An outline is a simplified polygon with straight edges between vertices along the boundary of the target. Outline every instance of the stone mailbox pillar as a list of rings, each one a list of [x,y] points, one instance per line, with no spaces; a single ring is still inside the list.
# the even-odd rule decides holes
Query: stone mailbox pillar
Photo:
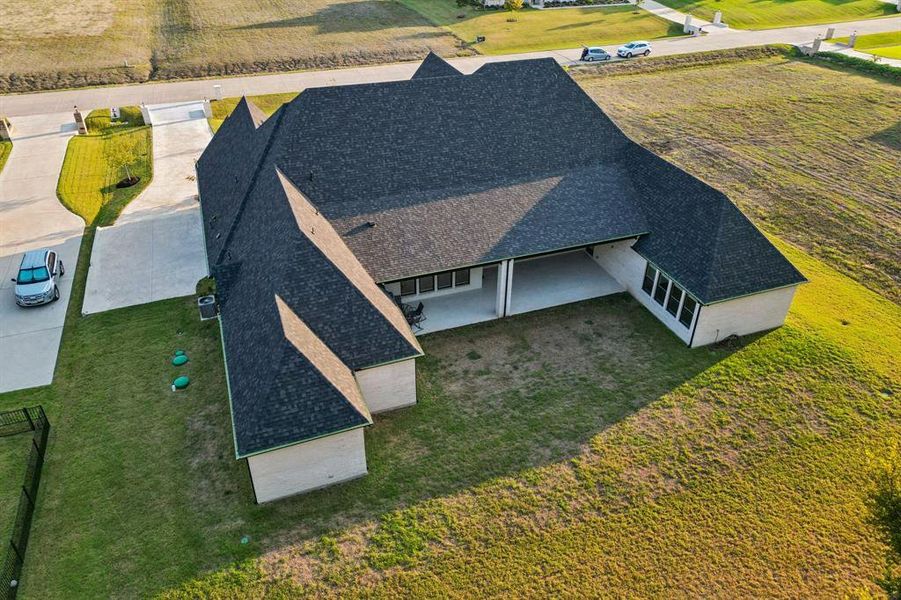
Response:
[[[849,37],[848,47],[850,48],[854,48],[856,44],[857,33],[855,30]]]
[[[86,123],[82,114],[76,105],[74,108],[74,117],[78,130],[78,134],[82,135],[86,135],[88,133],[88,129]]]
[[[683,32],[687,34],[691,33],[692,27],[691,25],[692,21],[692,15],[688,14],[686,14],[685,19],[683,30]]]
[[[826,32],[825,39],[829,40],[833,39],[835,31],[835,27],[829,27]]]
[[[4,116],[0,115],[0,141],[11,141],[12,126],[8,118]]]
[[[218,101],[220,101],[223,99],[222,86],[218,84],[217,84],[213,86],[214,90],[214,99]]]
[[[722,22],[722,11],[717,10],[714,15],[713,24],[716,25],[720,25]]]
[[[212,112],[210,100],[206,98],[203,98],[203,110],[206,118],[212,118],[213,115]]]
[[[140,105],[140,110],[145,124],[152,126],[149,110],[146,105],[142,102]]]
[[[821,37],[817,37],[813,42],[811,50],[811,55],[815,55],[819,52],[822,41]]]

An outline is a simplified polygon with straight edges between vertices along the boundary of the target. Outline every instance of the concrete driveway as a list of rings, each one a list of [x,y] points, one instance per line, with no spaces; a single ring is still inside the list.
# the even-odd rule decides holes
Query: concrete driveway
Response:
[[[198,280],[208,274],[194,169],[194,163],[208,143],[212,136],[200,102],[187,102],[149,106],[153,132],[154,172],[150,186],[124,209],[114,226],[98,229],[94,240],[83,308],[83,313],[93,313],[192,294]]]
[[[56,186],[69,138],[76,133],[72,113],[13,118],[13,150],[0,176],[0,392],[45,385],[52,382],[66,311],[70,296],[84,225],[82,219],[65,209],[56,198]],[[45,306],[23,309],[15,305],[11,278],[15,277],[22,255],[25,251],[45,247],[53,248],[63,261],[67,271],[60,284],[61,300]]]

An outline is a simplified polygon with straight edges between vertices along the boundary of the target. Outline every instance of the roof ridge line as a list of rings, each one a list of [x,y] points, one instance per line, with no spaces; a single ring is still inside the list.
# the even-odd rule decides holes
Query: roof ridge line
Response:
[[[279,109],[273,129],[270,133],[266,145],[247,188],[242,197],[240,206],[229,228],[229,230],[214,263],[220,264],[228,249],[231,240],[244,212],[249,198],[257,182],[260,173],[265,163],[272,146],[277,138],[276,134],[280,128],[285,111]]]

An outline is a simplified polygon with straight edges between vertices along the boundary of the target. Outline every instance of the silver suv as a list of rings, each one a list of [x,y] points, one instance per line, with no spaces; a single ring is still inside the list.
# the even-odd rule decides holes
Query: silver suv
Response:
[[[63,263],[54,251],[47,249],[26,252],[21,262],[17,277],[11,280],[16,283],[15,290],[15,303],[22,307],[42,305],[59,299],[60,295],[58,284],[65,271]]]

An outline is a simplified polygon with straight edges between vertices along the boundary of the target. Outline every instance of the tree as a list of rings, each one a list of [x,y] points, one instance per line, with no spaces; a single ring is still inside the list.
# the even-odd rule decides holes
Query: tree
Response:
[[[888,546],[889,552],[884,576],[878,583],[892,600],[901,599],[901,445],[897,442],[882,455],[870,458],[874,463],[873,474],[873,484],[868,502],[872,515],[872,522],[880,532]]]
[[[124,180],[131,184],[135,184],[137,178],[132,175],[131,168],[138,160],[140,155],[140,138],[126,134],[112,136],[107,145],[106,152],[106,159],[110,167],[118,174],[124,170],[126,176]]]
[[[514,13],[514,15],[523,8],[523,0],[505,0],[504,8]]]

